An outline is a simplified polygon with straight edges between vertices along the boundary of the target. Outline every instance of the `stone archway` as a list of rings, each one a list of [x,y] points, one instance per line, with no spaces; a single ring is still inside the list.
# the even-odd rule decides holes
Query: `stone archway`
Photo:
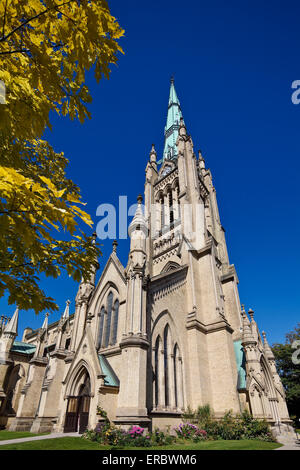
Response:
[[[88,425],[90,403],[91,389],[90,377],[86,368],[82,366],[74,379],[71,388],[71,394],[67,397],[68,401],[64,427],[64,432],[76,432],[83,433],[87,429]]]

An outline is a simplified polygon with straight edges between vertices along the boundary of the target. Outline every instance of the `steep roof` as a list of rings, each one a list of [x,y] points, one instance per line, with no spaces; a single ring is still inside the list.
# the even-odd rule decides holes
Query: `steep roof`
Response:
[[[108,386],[119,387],[120,383],[120,382],[117,376],[105,356],[101,354],[98,355],[100,365],[103,373],[105,375],[104,384]]]
[[[19,341],[14,341],[10,351],[12,352],[25,354],[30,355],[34,353],[36,349],[36,346],[34,345]]]
[[[174,80],[172,77],[171,81],[168,107],[167,120],[164,133],[165,137],[163,160],[167,159],[172,160],[177,159],[177,149],[176,144],[180,122],[180,119],[183,118],[179,100],[175,88],[174,84]]]

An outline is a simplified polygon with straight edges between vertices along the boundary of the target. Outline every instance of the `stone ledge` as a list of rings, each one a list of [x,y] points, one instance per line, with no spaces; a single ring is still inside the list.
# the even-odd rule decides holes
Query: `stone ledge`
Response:
[[[232,334],[234,331],[228,323],[224,320],[220,320],[210,324],[204,324],[198,320],[196,319],[190,319],[192,320],[187,320],[186,325],[187,330],[192,329],[198,329],[196,330],[203,332],[201,333],[208,334],[213,333],[217,331],[225,330]]]
[[[134,335],[130,336],[128,336],[121,340],[119,347],[122,349],[129,347],[139,347],[143,349],[148,349],[150,344],[148,340],[142,337]]]

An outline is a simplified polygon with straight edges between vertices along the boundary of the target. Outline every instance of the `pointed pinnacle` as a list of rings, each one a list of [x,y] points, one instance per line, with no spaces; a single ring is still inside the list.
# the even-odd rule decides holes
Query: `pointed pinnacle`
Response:
[[[250,308],[248,311],[248,313],[251,319],[251,321],[254,321],[254,311]]]

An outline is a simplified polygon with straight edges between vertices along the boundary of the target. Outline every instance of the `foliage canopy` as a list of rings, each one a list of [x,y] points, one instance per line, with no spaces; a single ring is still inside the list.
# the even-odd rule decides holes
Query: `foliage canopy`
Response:
[[[6,90],[6,103],[0,105],[0,296],[8,291],[10,303],[17,303],[21,309],[33,308],[37,313],[45,309],[57,309],[55,302],[42,291],[38,285],[40,273],[57,278],[63,269],[77,281],[89,278],[100,251],[92,236],[86,236],[80,227],[82,223],[92,227],[92,219],[83,209],[79,187],[66,176],[67,160],[63,153],[56,153],[49,143],[41,138],[46,127],[51,128],[50,119],[51,112],[82,121],[91,116],[86,106],[91,102],[91,96],[85,83],[87,71],[93,68],[96,80],[110,77],[110,64],[117,64],[118,53],[123,51],[117,42],[124,32],[110,12],[106,0],[31,0],[27,2],[4,0],[0,5],[0,79],[4,82]]]

